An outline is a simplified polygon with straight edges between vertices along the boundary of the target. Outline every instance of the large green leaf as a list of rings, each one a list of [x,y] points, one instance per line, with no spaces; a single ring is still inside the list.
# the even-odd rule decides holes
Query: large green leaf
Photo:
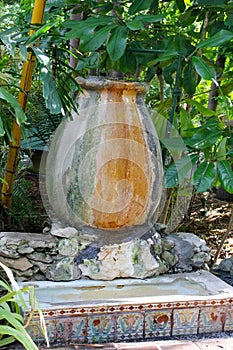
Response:
[[[17,100],[16,99],[13,95],[3,88],[0,87],[0,98],[10,104],[11,106],[15,111],[17,123],[20,125],[26,122],[26,116]]]
[[[166,188],[170,188],[174,187],[183,182],[189,172],[192,168],[194,163],[198,160],[198,156],[194,156],[190,157],[189,156],[185,156],[180,159],[176,161],[166,169],[165,173],[164,182],[164,187]]]
[[[176,3],[178,8],[180,12],[184,12],[185,8],[185,4],[184,0],[176,0]]]
[[[193,135],[193,125],[192,120],[189,113],[183,108],[181,108],[180,111],[180,117],[181,133],[182,137],[189,137]]]
[[[231,165],[227,160],[221,160],[217,162],[217,166],[218,174],[222,187],[228,192],[232,194],[233,194],[233,173]]]
[[[228,138],[229,137],[224,137],[221,141],[217,149],[217,160],[225,160],[226,158],[227,151],[226,149],[226,145]]]
[[[159,57],[155,59],[149,62],[148,61],[148,66],[151,66],[157,64],[159,62],[163,62],[169,60],[174,57],[178,55],[178,52],[173,50],[169,51],[168,49],[167,52],[158,56]]]
[[[204,106],[203,105],[203,104],[198,102],[198,101],[191,99],[187,99],[184,101],[191,105],[196,107],[199,112],[205,116],[212,116],[216,115],[216,112],[207,108]]]
[[[232,158],[233,158],[233,149],[232,147],[229,151],[228,149],[227,156],[228,156]]]
[[[131,5],[128,12],[129,12],[130,15],[133,15],[140,11],[144,10],[149,9],[154,0],[134,0]]]
[[[197,0],[197,4],[208,6],[220,6],[224,5],[227,1],[228,0]]]
[[[215,69],[210,65],[206,63],[207,62],[203,60],[203,58],[195,56],[193,56],[192,59],[192,61],[198,74],[203,78],[206,80],[211,80],[215,79],[216,75]]]
[[[195,20],[198,14],[196,10],[197,9],[190,8],[180,15],[179,20],[180,23],[182,27],[186,27],[192,24]]]
[[[135,20],[139,20],[145,23],[155,23],[160,21],[160,20],[165,18],[166,16],[166,14],[161,14],[157,15],[139,15],[135,17]]]
[[[231,40],[233,37],[233,32],[226,30],[223,29],[208,39],[205,40],[198,44],[197,46],[198,50],[199,48],[210,47],[215,47],[220,46]]]
[[[131,30],[133,31],[140,30],[144,28],[144,25],[142,21],[140,20],[134,19],[134,20],[127,22],[126,21],[126,26]]]
[[[205,161],[201,163],[196,170],[193,177],[195,187],[197,192],[204,192],[211,188],[211,186],[214,181],[216,175],[215,170],[214,163],[206,161]]]
[[[199,150],[202,150],[211,146],[215,145],[219,138],[222,133],[222,131],[216,128],[215,130],[214,128],[210,131],[209,129],[205,128],[197,129],[199,128],[194,128],[192,137],[188,138],[184,138],[186,145]]]
[[[195,93],[196,87],[196,80],[195,71],[193,66],[190,62],[185,66],[183,76],[183,84],[185,92],[189,95],[193,95]]]
[[[107,51],[112,61],[115,61],[119,59],[124,53],[126,48],[127,40],[127,31],[125,27],[123,26],[114,29],[109,40],[107,44]]]
[[[69,20],[64,22],[63,25],[66,28],[71,28],[71,29],[65,36],[67,39],[81,37],[84,35],[89,35],[94,32],[94,31],[97,27],[101,27],[107,25],[111,23],[113,18],[110,16],[105,16],[101,17],[90,17],[85,20],[80,21],[74,20]]]
[[[183,139],[179,136],[175,137],[165,138],[160,139],[160,141],[169,151],[171,154],[174,151],[185,151],[186,149],[185,143],[184,143]]]
[[[106,40],[108,37],[111,30],[118,26],[116,25],[109,25],[104,27],[103,27],[98,30],[91,35],[85,38],[82,38],[80,44],[80,49],[84,51],[85,52],[89,52],[97,50]]]

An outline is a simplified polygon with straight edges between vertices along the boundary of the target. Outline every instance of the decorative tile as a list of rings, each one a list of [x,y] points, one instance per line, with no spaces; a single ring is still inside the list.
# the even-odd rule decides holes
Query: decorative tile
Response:
[[[156,311],[150,311],[146,312],[145,319],[145,338],[159,337],[164,336],[170,336],[171,330],[171,318],[172,310],[158,310]]]
[[[88,316],[88,342],[90,343],[103,342],[114,341],[115,339],[116,333],[116,329],[115,318],[113,314],[98,314],[100,315],[94,314],[96,315],[92,315]]]
[[[144,314],[141,312],[133,312],[129,313],[122,313],[117,315],[116,318],[116,323],[117,329],[116,340],[125,340],[125,339],[129,340],[135,338],[133,337],[137,337],[137,339],[143,338],[144,322]]]
[[[31,321],[28,327],[27,326],[27,331],[29,335],[30,335],[34,342],[39,345],[44,343],[45,339],[43,335],[41,330],[40,321],[38,320],[31,320]]]
[[[226,307],[224,306],[214,306],[212,307],[205,307],[201,308],[200,314],[199,327],[199,333],[218,332],[219,330],[219,332],[223,331],[224,327],[225,320],[226,314]]]
[[[198,324],[199,308],[185,308],[183,309],[174,309],[173,314],[173,318],[172,335],[194,334],[197,334]]]
[[[84,342],[87,338],[87,319],[84,317],[62,317],[56,319],[56,327],[55,338],[57,342],[68,343],[71,341],[79,342],[77,343]]]
[[[229,305],[227,308],[226,317],[224,328],[225,331],[233,331],[233,305]]]
[[[53,343],[55,338],[56,330],[56,323],[54,319],[46,319],[46,329],[48,337],[50,343]],[[44,342],[44,338],[43,336],[43,340]]]

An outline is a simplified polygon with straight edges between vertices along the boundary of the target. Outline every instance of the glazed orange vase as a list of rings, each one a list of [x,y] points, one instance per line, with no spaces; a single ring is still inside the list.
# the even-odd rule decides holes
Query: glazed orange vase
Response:
[[[49,200],[53,210],[53,214],[68,225],[78,228],[111,235],[113,239],[123,232],[143,232],[142,227],[150,227],[152,221],[156,219],[155,214],[160,200],[162,188],[162,165],[160,147],[157,135],[144,102],[144,97],[147,90],[147,84],[141,83],[115,81],[91,77],[86,79],[81,78],[77,79],[83,91],[77,95],[79,107],[78,113],[72,112],[72,120],[67,120],[61,123],[56,132],[52,141],[47,161],[46,184]]]

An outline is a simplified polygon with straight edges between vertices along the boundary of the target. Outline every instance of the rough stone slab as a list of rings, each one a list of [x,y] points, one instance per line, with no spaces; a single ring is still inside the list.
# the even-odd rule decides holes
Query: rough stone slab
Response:
[[[23,254],[29,254],[33,252],[34,250],[33,248],[28,245],[25,245],[21,246],[17,249],[18,253]]]
[[[16,259],[0,258],[0,259],[4,264],[10,268],[13,268],[14,270],[25,271],[32,267],[33,267],[33,263],[32,265],[27,258],[23,257],[23,258]]]
[[[27,257],[28,258],[31,260],[36,261],[40,261],[44,263],[49,263],[53,262],[53,259],[47,254],[46,254],[39,252],[35,252],[32,254],[28,254]]]
[[[4,257],[9,258],[15,259],[20,257],[20,254],[14,249],[15,250],[11,249],[5,247],[7,246],[0,246],[0,256]],[[1,245],[1,241],[0,243]]]
[[[4,238],[7,239],[7,242],[14,245],[18,246],[30,243],[30,247],[35,248],[53,248],[56,246],[56,242],[57,242],[56,238],[52,236],[45,236],[44,234],[15,232],[1,232],[0,235],[0,239]]]

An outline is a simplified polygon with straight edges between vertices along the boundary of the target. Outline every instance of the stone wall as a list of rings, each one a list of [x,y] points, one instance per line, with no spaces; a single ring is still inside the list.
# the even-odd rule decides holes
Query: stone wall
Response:
[[[164,273],[187,272],[199,269],[207,268],[207,264],[211,257],[209,250],[204,241],[191,233],[183,233],[169,234],[165,232],[165,226],[156,224],[150,231],[139,239],[135,239],[118,244],[100,245],[96,237],[83,234],[71,227],[62,228],[58,227],[52,227],[51,231],[41,234],[10,232],[0,232],[0,261],[12,269],[17,281],[43,280],[62,281],[68,281],[83,278],[110,280],[117,278],[145,278],[160,275]]]

